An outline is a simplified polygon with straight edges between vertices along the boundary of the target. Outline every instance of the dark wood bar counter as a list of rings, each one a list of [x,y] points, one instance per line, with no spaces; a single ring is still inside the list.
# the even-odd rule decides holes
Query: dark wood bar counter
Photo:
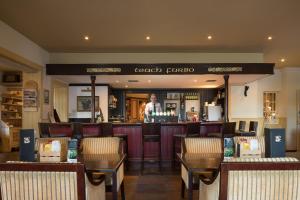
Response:
[[[132,161],[140,161],[142,157],[142,130],[141,123],[113,123],[113,135],[115,136],[127,134],[128,136],[128,159]],[[168,123],[161,123],[161,141],[162,161],[171,161],[173,158],[173,135],[184,135],[186,130],[187,123],[184,122],[180,123],[175,123],[172,122]],[[221,129],[222,122],[201,122],[200,125],[200,131],[199,129],[200,136],[207,136],[208,133],[215,132],[220,132],[220,127]],[[145,158],[151,158],[157,156],[158,147],[156,143],[145,144]]]
[[[116,136],[122,136],[127,135],[128,148],[127,158],[131,161],[140,161],[142,158],[142,123],[113,123],[104,130],[103,136],[107,136],[111,135]],[[187,126],[188,122],[170,122],[168,123],[161,123],[161,152],[163,161],[169,161],[173,160],[174,152],[174,144],[173,135],[185,135],[187,130]],[[66,130],[55,131],[58,132],[65,132],[67,129],[70,134],[73,131],[72,137],[79,139],[83,137],[81,128],[81,124],[89,124],[80,122],[81,120],[77,122],[67,123],[58,123],[54,124],[48,123],[40,123],[40,137],[55,137],[49,133],[49,127],[59,125]],[[205,137],[209,133],[213,133],[220,132],[222,124],[222,122],[199,122],[200,124],[199,136]],[[145,160],[150,159],[156,157],[158,154],[158,143],[149,142],[145,144]],[[62,137],[65,135],[57,135],[56,137]],[[111,123],[102,123],[107,125]],[[72,135],[68,135],[69,138]]]

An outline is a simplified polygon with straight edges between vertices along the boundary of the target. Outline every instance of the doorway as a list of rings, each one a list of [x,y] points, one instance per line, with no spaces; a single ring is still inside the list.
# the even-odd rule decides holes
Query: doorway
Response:
[[[125,121],[130,123],[134,123],[143,122],[144,120],[144,113],[145,107],[146,105],[149,100],[149,94],[143,93],[127,93],[126,96],[126,102],[125,106],[126,110],[125,115]]]

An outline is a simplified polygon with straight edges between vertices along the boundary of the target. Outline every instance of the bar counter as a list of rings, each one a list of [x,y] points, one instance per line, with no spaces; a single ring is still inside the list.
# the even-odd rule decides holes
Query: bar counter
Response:
[[[113,123],[113,135],[115,136],[127,134],[128,136],[128,159],[132,161],[137,161],[141,160],[142,156],[142,132],[141,123]],[[184,122],[178,123],[171,122],[169,123],[161,123],[161,145],[162,161],[171,161],[173,158],[173,135],[185,135],[186,129],[186,124],[188,124]],[[200,122],[200,136],[205,136],[211,132],[220,132],[220,127],[221,129],[222,122]],[[145,151],[145,157],[150,158],[155,157],[157,154],[158,147],[156,143],[148,143],[144,145]]]
[[[106,136],[112,135],[115,136],[122,136],[127,135],[128,147],[128,151],[127,156],[130,161],[140,161],[142,158],[142,123],[113,123],[104,130]],[[170,161],[173,159],[174,153],[173,135],[186,135],[187,126],[188,122],[169,122],[167,123],[161,123],[161,152],[163,161]],[[222,124],[222,122],[199,122],[200,124],[199,136],[207,136],[208,133],[213,133],[220,132]],[[86,125],[85,120],[78,119],[78,121],[70,123],[58,123],[58,125],[63,125],[72,126],[72,137],[77,138],[82,138],[80,126],[82,123]],[[154,143],[146,143],[144,147],[145,157],[147,159],[155,157],[158,155],[158,143]],[[51,123],[39,123],[40,131],[40,137],[51,137],[49,132],[49,128]],[[58,137],[62,137],[62,135]]]

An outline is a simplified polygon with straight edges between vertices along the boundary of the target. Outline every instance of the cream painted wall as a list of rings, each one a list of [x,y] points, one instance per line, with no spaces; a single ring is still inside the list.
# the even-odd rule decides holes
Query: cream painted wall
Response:
[[[36,111],[24,111],[23,109],[23,115],[22,124],[23,122],[22,128],[26,128],[31,129],[31,128],[35,129],[37,138],[39,135],[38,122],[42,121],[41,120],[41,112],[42,99],[43,101],[42,95],[43,95],[41,91],[42,85],[42,76],[41,72],[38,72],[34,73],[23,73],[23,86],[27,81],[31,81],[31,80],[35,81],[38,85],[38,110]]]
[[[8,50],[33,62],[34,62],[43,66],[47,63],[49,62],[49,53],[45,50],[27,38],[23,35],[12,28],[0,20],[0,47],[1,47]]]
[[[297,89],[300,89],[300,68],[285,68],[281,69],[276,69],[274,75],[265,78],[246,85],[250,86],[248,93],[248,97],[244,97],[243,93],[244,89],[244,86],[230,86],[230,99],[229,104],[230,110],[229,114],[232,121],[244,120],[248,121],[252,120],[259,121],[259,134],[263,136],[263,130],[264,126],[281,127],[286,128],[286,148],[289,150],[296,150],[298,144],[298,151],[300,148],[300,137],[296,135],[297,130],[296,119],[296,93]],[[263,119],[263,91],[271,91],[278,92],[277,108],[279,120],[279,124],[275,125],[265,125]]]
[[[88,88],[86,87],[88,86],[70,86],[69,89],[69,117],[74,118],[89,118],[91,117],[91,113],[89,112],[77,112],[77,96],[91,96],[91,93],[87,92],[83,92],[80,90]],[[99,96],[99,103],[103,113],[104,119],[107,123],[108,119],[108,87],[106,86],[96,86],[95,91],[95,95],[98,96]]]
[[[246,63],[251,62],[263,62],[263,53],[50,53],[50,63],[113,63],[195,63],[199,62],[204,63],[211,63],[242,62]]]
[[[259,106],[258,97],[258,83],[256,80],[255,82],[248,84],[249,88],[247,97],[244,96],[244,85],[242,86],[231,86],[230,88],[230,92],[229,117],[232,118],[255,118],[259,117],[258,104]]]
[[[285,68],[282,75],[283,77],[283,86],[282,84],[283,98],[282,103],[286,106],[284,112],[285,110],[285,115],[287,119],[287,128],[288,138],[290,142],[290,146],[294,149],[298,148],[299,151],[300,147],[299,140],[300,138],[298,134],[297,136],[297,120],[296,115],[297,117],[296,96],[297,90],[299,90],[300,88],[300,69],[298,68]]]

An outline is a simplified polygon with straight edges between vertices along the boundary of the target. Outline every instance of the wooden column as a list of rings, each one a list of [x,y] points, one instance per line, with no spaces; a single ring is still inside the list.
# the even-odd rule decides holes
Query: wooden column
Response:
[[[91,123],[95,123],[95,86],[96,76],[92,75],[94,76],[89,77],[91,78],[91,96],[92,100],[91,105]]]
[[[225,83],[224,86],[225,84],[225,103],[224,108],[225,106],[224,111],[224,120],[225,122],[229,122],[228,113],[228,103],[229,89],[228,87],[229,75],[224,75],[224,79]]]

